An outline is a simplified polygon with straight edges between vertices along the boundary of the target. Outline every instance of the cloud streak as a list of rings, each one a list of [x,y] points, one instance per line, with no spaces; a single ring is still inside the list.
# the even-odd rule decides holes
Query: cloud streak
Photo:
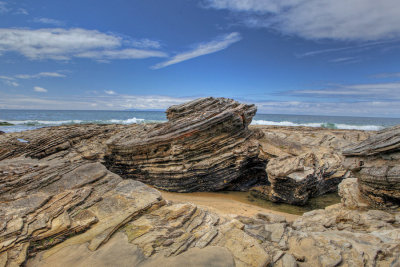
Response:
[[[237,14],[239,19],[246,25],[250,27],[262,27],[274,29],[289,35],[296,35],[308,39],[333,39],[338,40],[365,41],[400,38],[400,2],[396,0],[384,0],[380,1],[379,6],[375,0],[337,0],[333,1],[307,0],[204,0],[205,6],[209,8],[229,10]]]
[[[59,78],[66,77],[66,75],[56,72],[39,72],[41,73],[33,74],[19,74],[14,76],[15,78],[20,79],[30,79],[37,78],[50,77]]]
[[[54,19],[41,17],[39,18],[34,18],[33,21],[37,23],[47,24],[52,25],[59,26],[63,26],[65,23],[61,21]]]
[[[234,32],[229,34],[221,36],[215,40],[208,42],[199,44],[192,50],[177,54],[168,60],[164,62],[159,63],[151,67],[153,69],[159,69],[191,59],[205,55],[217,52],[223,50],[227,48],[231,45],[241,40],[241,36],[238,32]]]
[[[52,59],[53,60],[69,60],[77,57],[81,58],[100,59],[139,59],[153,57],[166,57],[166,54],[157,50],[137,49],[125,47],[126,40],[123,38],[114,34],[104,33],[94,30],[88,30],[80,28],[67,29],[55,28],[33,30],[31,29],[24,29],[2,28],[0,31],[0,55],[6,52],[13,52],[18,53],[32,60]]]
[[[314,98],[329,98],[333,100],[336,99],[341,99],[345,98],[360,101],[368,101],[372,100],[381,101],[396,100],[400,100],[400,82],[394,82],[390,83],[378,83],[362,84],[340,85],[332,86],[327,88],[319,89],[295,90],[282,93],[285,95],[305,97]]]
[[[35,92],[44,93],[48,92],[48,90],[42,87],[36,86],[35,85],[34,90]]]
[[[191,97],[176,97],[160,95],[141,95],[111,94],[90,96],[86,95],[78,95],[58,97],[52,97],[45,94],[41,95],[30,96],[14,94],[15,95],[5,94],[0,91],[0,108],[15,109],[51,109],[55,110],[59,109],[70,110],[86,110],[90,109],[99,110],[114,110],[137,109],[159,109],[161,110],[166,109],[172,105],[180,104],[195,99]]]
[[[374,78],[400,78],[400,72],[395,72],[397,73],[381,73],[371,76]]]
[[[8,7],[6,2],[2,1],[0,1],[0,14],[2,14],[6,13],[10,11],[10,8]]]

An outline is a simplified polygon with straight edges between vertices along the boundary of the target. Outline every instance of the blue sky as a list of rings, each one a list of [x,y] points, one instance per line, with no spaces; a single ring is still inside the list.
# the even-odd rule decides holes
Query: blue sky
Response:
[[[260,113],[338,115],[400,117],[400,2],[396,0],[273,0],[190,0],[102,1],[0,0],[0,108],[51,109],[99,109],[103,110],[144,109],[164,109],[171,105],[204,96],[230,97],[240,101],[257,104]]]

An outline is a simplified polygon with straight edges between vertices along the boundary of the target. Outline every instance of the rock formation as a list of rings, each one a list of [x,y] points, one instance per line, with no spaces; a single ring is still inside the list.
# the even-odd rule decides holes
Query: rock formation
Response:
[[[230,190],[238,190],[245,189],[266,179],[265,170],[265,162],[258,159],[259,147],[253,131],[249,130],[248,126],[256,112],[256,106],[241,104],[231,99],[219,98],[201,98],[184,104],[170,107],[167,111],[168,122],[150,126],[142,130],[134,132],[124,131],[109,140],[105,163],[109,170],[124,177],[138,180],[164,190],[180,192]]]
[[[287,127],[265,126],[256,126],[264,135],[259,140],[261,147],[260,157],[268,161],[266,169],[269,185],[258,186],[251,189],[257,195],[263,197],[275,202],[281,202],[299,205],[304,205],[310,197],[321,195],[330,192],[335,192],[339,183],[350,174],[344,167],[342,163],[344,158],[341,154],[342,148],[356,142],[366,139],[370,133],[359,131],[339,130],[305,127]]]
[[[380,206],[390,207],[392,206],[396,207],[400,206],[400,126],[397,126],[383,130],[372,136],[363,142],[348,148],[343,153],[346,157],[345,166],[350,169],[358,180],[361,192],[368,198],[371,203]]]
[[[166,201],[158,191],[138,181],[122,178],[117,174],[111,172],[101,163],[107,150],[107,140],[122,133],[131,133],[130,140],[134,135],[158,126],[150,125],[76,125],[41,129],[19,133],[0,135],[0,266],[132,266],[180,266],[190,264],[198,266],[397,266],[400,261],[400,212],[363,209],[349,209],[351,203],[357,202],[359,196],[355,179],[346,179],[340,187],[343,203],[320,210],[313,211],[305,214],[292,223],[287,222],[283,216],[263,213],[252,218],[234,215],[229,216],[218,214],[189,203],[175,203]]]

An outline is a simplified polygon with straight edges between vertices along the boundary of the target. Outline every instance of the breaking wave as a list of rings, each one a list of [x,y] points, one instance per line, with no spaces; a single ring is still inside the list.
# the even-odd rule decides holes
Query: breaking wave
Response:
[[[377,125],[352,125],[348,124],[328,123],[296,123],[288,121],[283,121],[279,122],[263,120],[253,120],[252,123],[254,125],[265,125],[286,126],[300,126],[315,127],[319,127],[331,129],[346,129],[351,130],[349,129],[360,130],[365,130],[376,131],[384,129],[385,127]]]
[[[84,124],[88,123],[103,124],[132,124],[136,123],[157,122],[161,122],[163,121],[151,120],[147,120],[139,118],[133,117],[134,118],[124,119],[126,120],[121,119],[99,120],[69,120],[53,121],[35,120],[13,121],[6,121],[9,123],[15,125],[36,126],[53,126],[57,125],[76,124]]]

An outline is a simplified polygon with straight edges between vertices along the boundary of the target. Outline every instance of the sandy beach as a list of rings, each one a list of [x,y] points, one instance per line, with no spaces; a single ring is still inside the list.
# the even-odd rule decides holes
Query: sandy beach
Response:
[[[169,201],[176,202],[190,202],[195,204],[203,208],[208,209],[222,215],[239,215],[251,217],[261,212],[266,213],[271,213],[280,215],[285,216],[287,221],[292,221],[299,217],[299,215],[292,214],[276,211],[269,209],[262,208],[255,205],[247,204],[237,200],[234,195],[223,195],[219,193],[207,192],[183,193],[175,193],[163,191],[160,191],[165,199]]]

